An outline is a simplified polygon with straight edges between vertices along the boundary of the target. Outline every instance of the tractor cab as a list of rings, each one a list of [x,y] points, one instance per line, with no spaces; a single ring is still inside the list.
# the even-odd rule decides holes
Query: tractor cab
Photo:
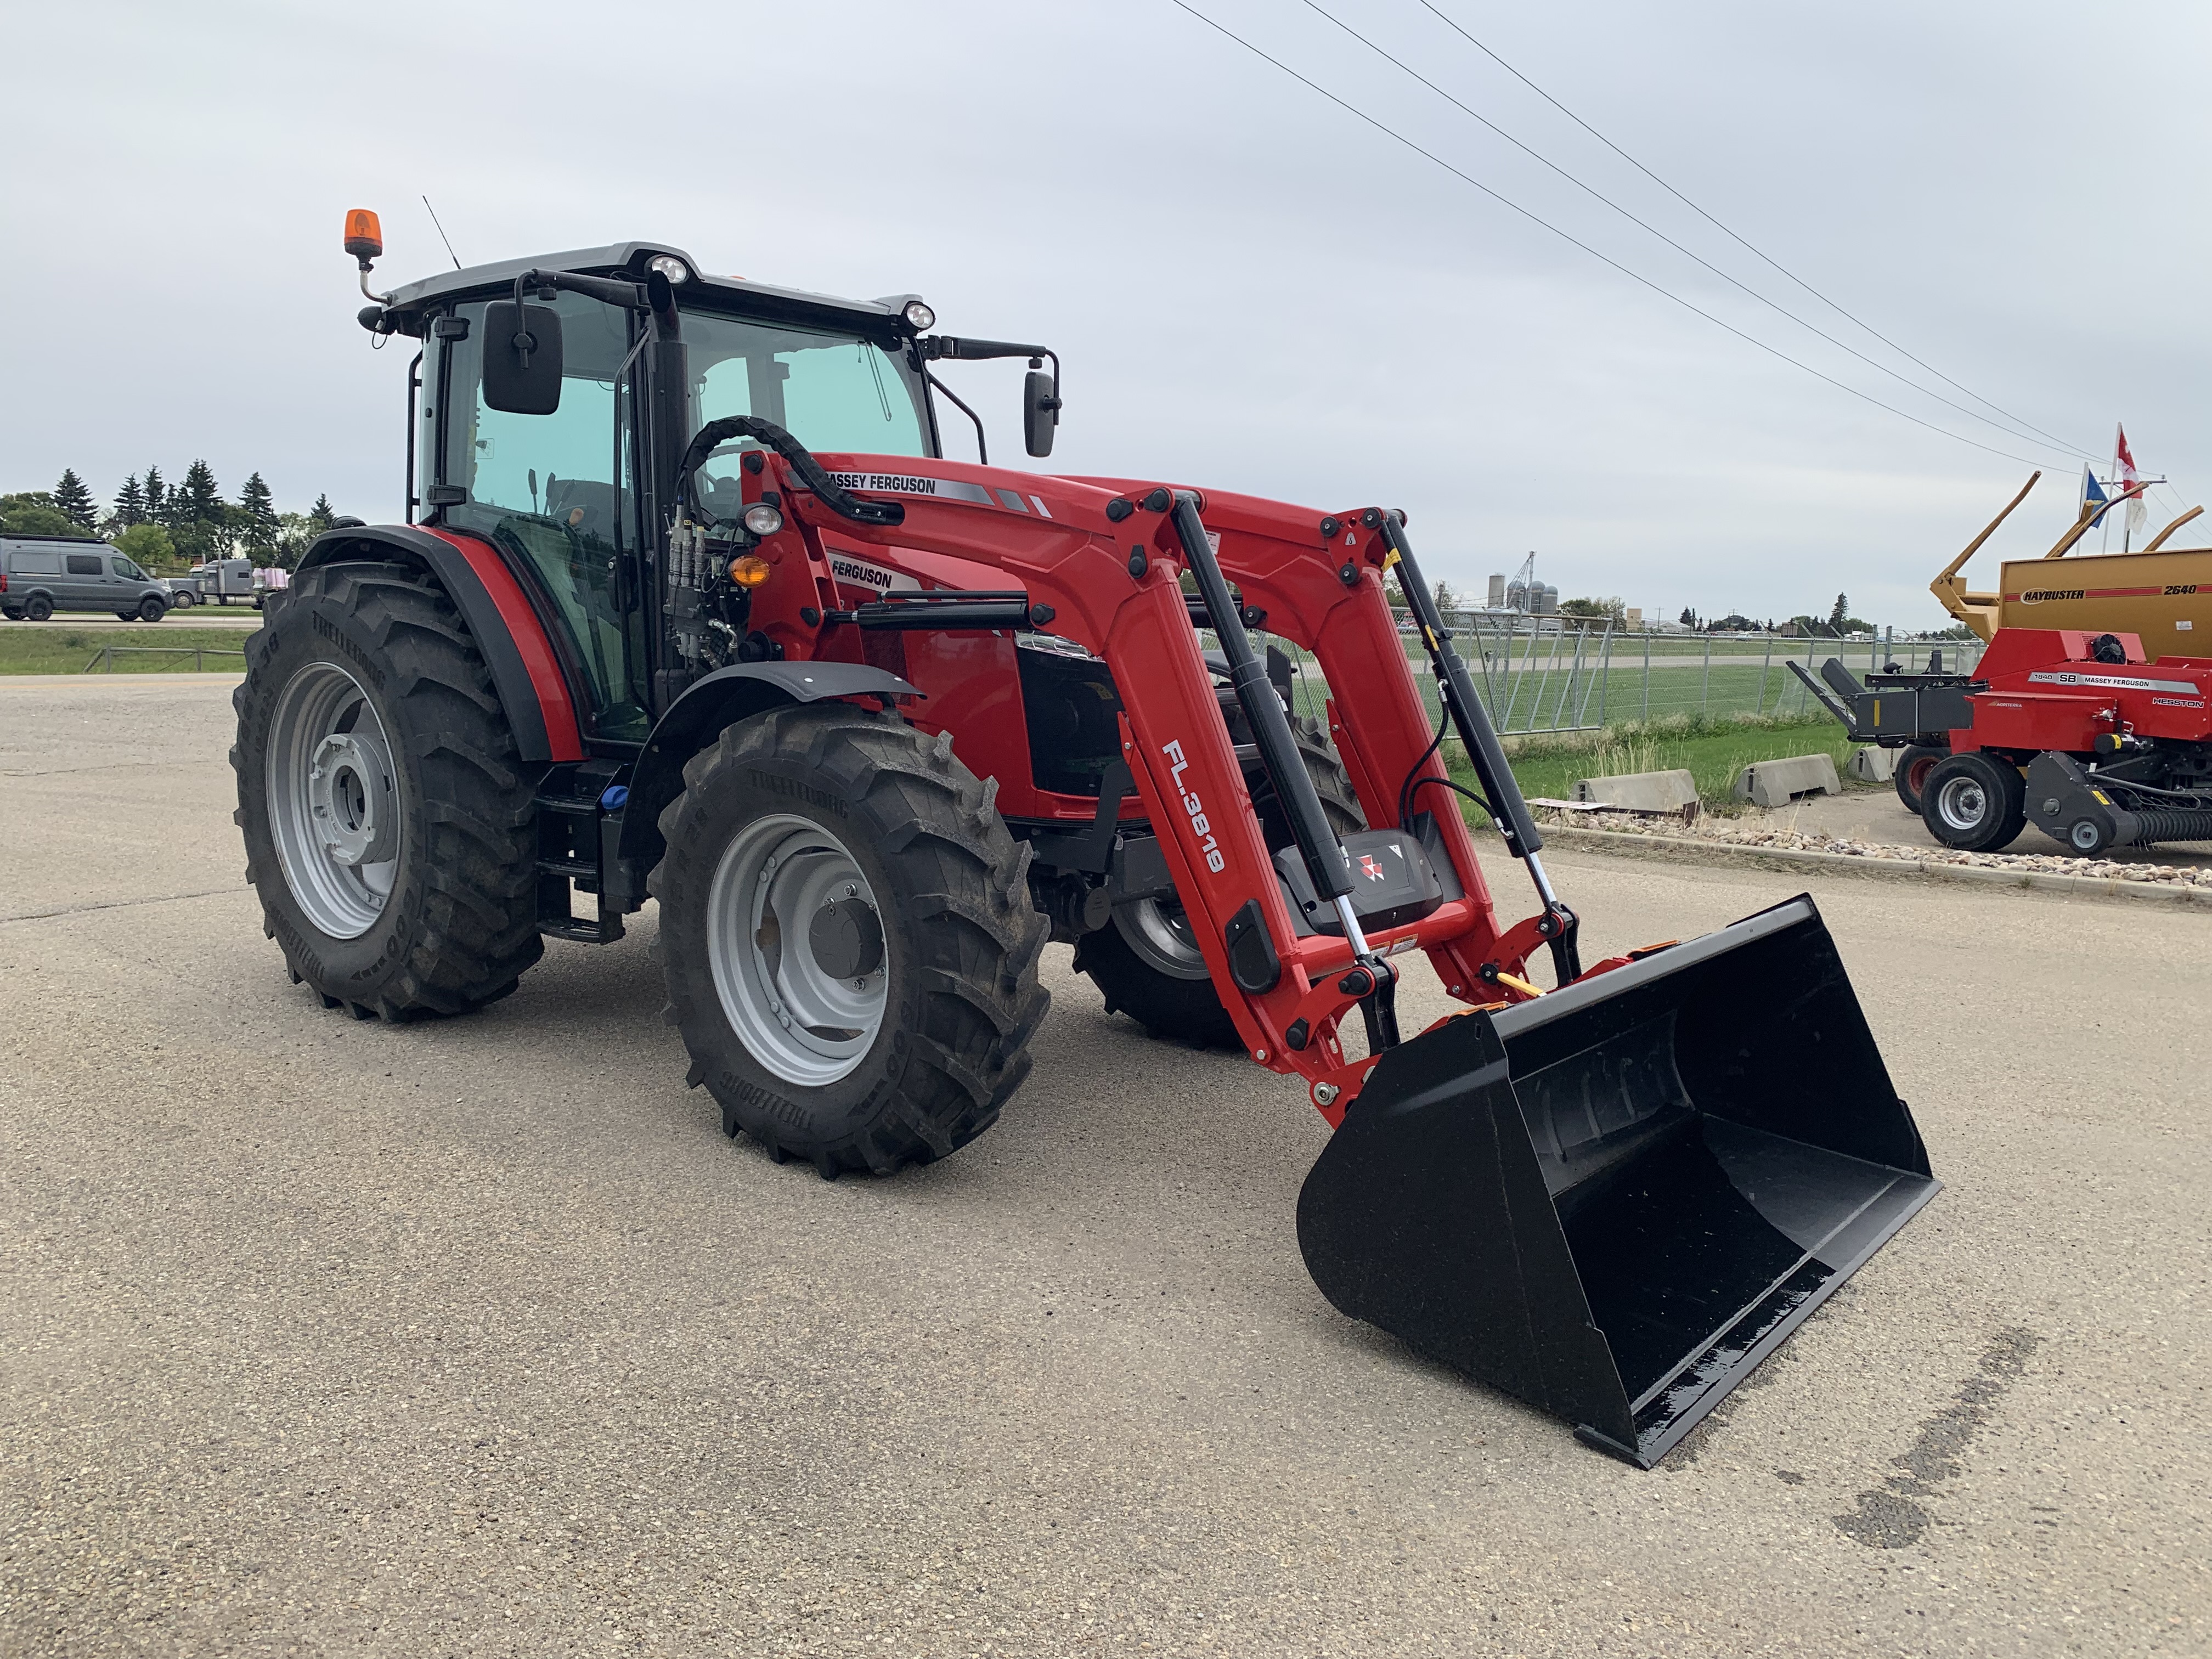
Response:
[[[930,362],[939,358],[1051,355],[1041,348],[927,335],[934,313],[915,295],[855,301],[704,274],[689,255],[664,245],[626,243],[451,271],[398,289],[361,313],[363,327],[422,342],[411,384],[409,523],[485,539],[505,554],[586,696],[579,714],[592,747],[639,745],[672,701],[702,674],[746,657],[750,590],[720,568],[686,569],[666,553],[669,529],[685,516],[743,539],[741,465],[760,441],[743,435],[714,446],[689,471],[679,502],[676,473],[688,443],[712,422],[757,416],[787,431],[810,451],[933,458],[943,453]],[[1032,454],[1049,452],[1057,360],[1052,376],[1031,374],[1024,418]]]

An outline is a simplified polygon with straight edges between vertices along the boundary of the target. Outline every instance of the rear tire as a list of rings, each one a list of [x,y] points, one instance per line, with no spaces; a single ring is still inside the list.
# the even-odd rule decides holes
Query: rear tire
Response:
[[[1893,784],[1901,803],[1916,816],[1921,815],[1926,783],[1934,769],[1950,755],[1947,745],[1914,744],[1907,746],[1899,756],[1893,774]]]
[[[479,650],[448,599],[404,565],[347,562],[305,572],[288,604],[246,638],[247,677],[233,696],[240,726],[233,750],[249,878],[263,902],[265,933],[280,943],[294,976],[358,1018],[465,1012],[507,994],[543,952],[537,926],[535,795]]]
[[[954,757],[951,742],[848,703],[783,708],[735,724],[685,765],[685,788],[659,819],[667,851],[647,884],[660,904],[660,949],[669,1006],[691,1059],[689,1083],[706,1085],[721,1108],[724,1132],[752,1135],[777,1158],[799,1157],[828,1179],[850,1170],[884,1174],[949,1154],[989,1127],[1031,1069],[1028,1044],[1049,1006],[1036,972],[1048,925],[1028,901],[1029,848],[1015,842],[994,806],[996,793]]]
[[[1156,1037],[1206,1048],[1241,1048],[1242,1040],[1195,942],[1190,939],[1182,908],[1169,901],[1148,900],[1119,908],[1107,925],[1079,939],[1073,965],[1100,989],[1108,1012],[1126,1012]],[[1331,826],[1340,836],[1367,827],[1347,775],[1317,720],[1293,716],[1291,730]],[[1270,792],[1255,787],[1255,807],[1271,851],[1294,844],[1286,817]]]
[[[1948,757],[1930,771],[1926,781],[1922,812],[1923,821],[1938,842],[1954,849],[1973,852],[1998,852],[2015,841],[2026,825],[2026,782],[2018,769],[1982,750]]]
[[[31,622],[42,623],[50,619],[53,612],[53,607],[50,599],[43,595],[33,595],[25,605],[22,614]]]

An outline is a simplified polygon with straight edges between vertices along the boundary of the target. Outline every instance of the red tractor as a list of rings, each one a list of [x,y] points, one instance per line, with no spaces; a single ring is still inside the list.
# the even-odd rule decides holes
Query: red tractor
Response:
[[[1972,675],[1930,671],[1869,675],[1863,684],[1834,659],[1824,665],[1820,682],[1790,665],[1855,740],[1899,748],[1898,793],[1942,844],[1965,851],[1993,852],[2008,848],[2031,823],[2070,853],[2092,857],[2113,847],[2212,840],[2212,659],[2147,656],[2138,635],[2011,627],[1997,629]]]
[[[677,248],[637,243],[456,272],[369,293],[374,219],[349,220],[373,333],[421,342],[410,377],[409,523],[342,526],[317,542],[252,646],[234,754],[250,873],[295,979],[361,1018],[459,1014],[510,993],[550,938],[604,943],[655,899],[670,1017],[726,1129],[831,1176],[945,1157],[993,1124],[1029,1073],[1047,940],[1066,941],[1106,1000],[1164,1036],[1237,1044],[1258,1065],[1300,1078],[1335,1132],[1298,1204],[1305,1259],[1339,1308],[1571,1421],[1591,1443],[1648,1467],[1934,1194],[1927,1159],[1812,902],[1802,897],[1702,938],[1587,966],[1498,744],[1417,568],[1401,514],[1368,505],[1326,513],[1164,481],[1060,477],[945,459],[938,365],[986,357],[1030,358],[1022,417],[1030,455],[1047,455],[1060,412],[1058,359],[1044,347],[941,335],[918,297],[854,302],[708,276]],[[1486,887],[1457,796],[1474,795],[1535,887],[1535,913],[1508,926]],[[1394,1000],[1401,963],[1424,955],[1463,1012],[1408,1038]],[[1395,580],[1415,621],[1447,717],[1432,731],[1386,592]],[[1330,691],[1325,722],[1292,718],[1285,655],[1268,637],[1313,655]],[[1480,787],[1455,781],[1441,757],[1462,744]],[[1548,957],[1556,989],[1531,982],[1529,957]]]

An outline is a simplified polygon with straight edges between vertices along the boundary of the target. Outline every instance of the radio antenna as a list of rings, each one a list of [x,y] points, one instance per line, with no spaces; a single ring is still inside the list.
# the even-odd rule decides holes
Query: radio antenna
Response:
[[[453,248],[450,241],[428,198],[427,194],[423,194],[421,198],[457,270],[462,269],[462,265]]]

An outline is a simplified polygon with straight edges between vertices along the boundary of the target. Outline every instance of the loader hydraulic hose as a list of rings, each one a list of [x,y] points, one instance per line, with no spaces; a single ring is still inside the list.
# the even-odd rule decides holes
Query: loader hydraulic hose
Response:
[[[698,431],[684,453],[676,480],[677,500],[684,500],[691,476],[717,447],[734,437],[752,437],[785,459],[801,481],[829,509],[853,522],[873,526],[895,526],[903,521],[903,507],[896,501],[863,501],[843,489],[796,438],[781,426],[760,417],[734,415],[709,422]]]
[[[1510,852],[1524,861],[1550,923],[1546,933],[1559,986],[1581,976],[1576,917],[1558,898],[1538,854],[1544,843],[1467,668],[1452,645],[1431,591],[1421,574],[1398,513],[1371,511],[1366,522],[1382,535],[1398,571],[1400,584],[1430,655],[1443,702],[1466,748],[1497,827]]]
[[[1378,527],[1395,558],[1401,586],[1426,646],[1440,685],[1449,691],[1445,702],[1510,852],[1523,860],[1540,851],[1544,844],[1463,661],[1459,658],[1415,560],[1402,526],[1394,514],[1383,514]]]
[[[1328,824],[1318,794],[1297,749],[1283,703],[1245,629],[1239,610],[1206,536],[1194,495],[1180,490],[1173,497],[1172,520],[1228,666],[1232,688],[1245,714],[1270,781],[1281,804],[1317,895],[1338,903],[1357,955],[1364,956],[1364,940],[1347,900],[1353,889],[1349,859]]]

